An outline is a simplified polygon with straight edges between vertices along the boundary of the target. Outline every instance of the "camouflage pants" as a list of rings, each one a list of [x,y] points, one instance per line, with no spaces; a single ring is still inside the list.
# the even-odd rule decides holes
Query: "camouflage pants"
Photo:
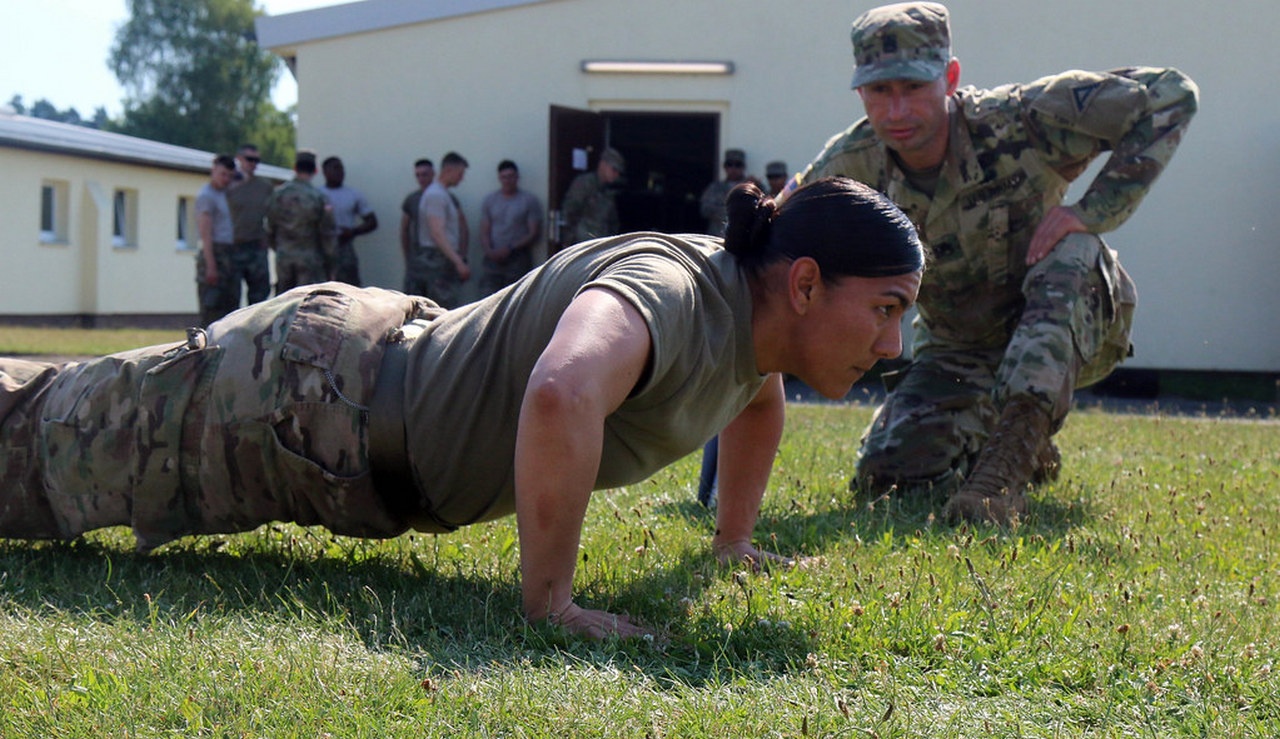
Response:
[[[79,363],[56,365],[3,359],[0,368],[0,536],[19,538],[70,538],[88,530],[113,525],[132,525],[140,549],[147,550],[187,534],[241,532],[273,520],[323,525],[342,535],[393,537],[407,528],[374,491],[369,466],[367,407],[380,367],[387,332],[427,312],[430,303],[394,292],[330,283],[296,290],[236,312],[205,330],[192,329],[185,344],[150,347]]]
[[[896,484],[903,491],[930,489],[947,495],[973,464],[1005,404],[1013,397],[1029,397],[1051,413],[1054,433],[1060,428],[1071,407],[1074,390],[1099,381],[1130,353],[1129,338],[1137,291],[1112,252],[1097,236],[1073,233],[1058,244],[1043,261],[1032,267],[1022,284],[1027,303],[1006,348],[970,349],[931,345],[919,350],[909,366],[888,381],[891,391],[863,435],[861,452],[852,486],[874,495]]]
[[[450,310],[463,304],[462,291],[464,283],[459,279],[457,271],[451,262],[436,248],[419,247],[417,251],[406,266],[405,293],[426,296],[440,306]]]
[[[361,285],[358,257],[354,247],[353,239],[339,239],[337,243],[337,253],[331,276],[332,280],[346,283],[357,287]]]
[[[243,293],[247,293],[248,304],[260,302],[269,297],[271,288],[267,250],[260,240],[255,240],[234,244],[214,244],[214,256],[218,274],[218,283],[210,286],[205,281],[206,268],[202,251],[196,254],[196,279],[202,325],[206,326],[240,307]]]
[[[276,271],[277,275],[276,294],[281,295],[290,290],[297,287],[325,282],[328,278],[324,257],[317,248],[277,247],[276,260]]]
[[[532,268],[532,257],[528,249],[521,249],[512,253],[505,262],[499,264],[487,258],[483,259],[483,271],[479,287],[481,296],[488,296],[518,280]]]

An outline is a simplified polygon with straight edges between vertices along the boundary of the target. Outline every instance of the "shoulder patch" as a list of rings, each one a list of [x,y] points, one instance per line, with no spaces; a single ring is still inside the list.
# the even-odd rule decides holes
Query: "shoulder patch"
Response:
[[[1083,112],[1086,108],[1090,100],[1101,86],[1101,82],[1092,82],[1085,84],[1073,87],[1071,91],[1077,112]]]

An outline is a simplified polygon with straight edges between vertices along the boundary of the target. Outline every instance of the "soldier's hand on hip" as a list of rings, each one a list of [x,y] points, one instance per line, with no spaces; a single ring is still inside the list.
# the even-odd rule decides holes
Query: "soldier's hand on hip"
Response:
[[[1064,206],[1057,206],[1048,212],[1037,228],[1031,239],[1026,260],[1027,265],[1033,265],[1041,261],[1066,236],[1071,233],[1088,231],[1087,227],[1071,209]]]

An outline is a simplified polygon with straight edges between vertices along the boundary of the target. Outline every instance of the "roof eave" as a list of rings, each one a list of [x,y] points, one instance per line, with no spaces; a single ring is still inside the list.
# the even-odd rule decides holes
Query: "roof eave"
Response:
[[[296,56],[296,47],[302,44],[337,37],[497,10],[546,2],[550,0],[437,0],[427,3],[417,0],[366,0],[273,16],[261,15],[254,22],[259,45],[285,58]]]

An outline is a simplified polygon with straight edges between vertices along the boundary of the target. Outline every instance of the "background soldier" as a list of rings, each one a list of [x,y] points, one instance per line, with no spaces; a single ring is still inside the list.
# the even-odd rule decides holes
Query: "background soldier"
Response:
[[[281,294],[296,286],[325,281],[337,255],[331,209],[320,191],[310,183],[316,172],[316,157],[312,151],[298,151],[295,161],[295,179],[281,186],[274,191],[268,205],[264,224],[268,244],[276,250],[277,294]]]
[[[599,237],[618,234],[620,228],[614,193],[610,186],[625,172],[625,160],[619,151],[610,147],[602,152],[595,172],[584,173],[575,178],[567,191],[561,206],[565,227],[562,244],[566,246]]]
[[[778,160],[769,162],[766,166],[766,193],[773,197],[777,197],[786,183],[790,173],[785,162]]]
[[[747,181],[745,155],[743,149],[726,149],[723,161],[724,178],[710,183],[704,190],[700,198],[700,213],[707,222],[706,233],[723,237],[727,220],[726,211],[726,199],[730,191],[736,186]]]
[[[472,274],[468,262],[469,236],[460,205],[449,189],[462,183],[469,164],[465,157],[451,150],[442,158],[440,172],[424,192],[419,207],[419,239],[422,251],[418,267],[422,271],[415,274],[426,287],[425,295],[442,307],[452,308],[463,304],[462,287]]]
[[[541,233],[542,207],[535,195],[519,188],[519,169],[512,160],[503,160],[498,166],[499,189],[488,194],[482,203],[480,229],[480,239],[484,254],[483,269],[480,286],[482,296],[488,295],[513,283],[532,268],[531,248],[537,243]]]
[[[337,249],[336,262],[331,265],[330,279],[358,286],[362,284],[359,269],[359,260],[354,245],[355,238],[376,230],[378,226],[377,215],[362,192],[345,184],[345,167],[341,159],[335,156],[325,159],[321,167],[326,181],[322,192],[330,204],[336,233]]]
[[[414,295],[427,295],[427,269],[419,236],[419,205],[427,187],[431,186],[435,176],[434,163],[429,159],[423,158],[414,162],[414,175],[419,188],[408,193],[402,203],[399,234],[405,269],[403,292]]]
[[[237,171],[227,192],[227,199],[231,214],[233,227],[233,272],[228,276],[234,280],[232,310],[240,306],[241,283],[243,281],[248,304],[260,302],[270,296],[271,288],[268,256],[263,224],[267,205],[274,188],[270,181],[255,175],[256,168],[260,162],[259,150],[252,144],[241,145],[236,157]]]
[[[235,162],[229,154],[215,156],[211,167],[210,180],[199,190],[195,203],[197,226],[201,241],[201,249],[197,256],[196,266],[197,293],[199,301],[202,324],[206,326],[238,307],[239,284],[234,275],[232,253],[233,227],[226,192],[232,180]]]

